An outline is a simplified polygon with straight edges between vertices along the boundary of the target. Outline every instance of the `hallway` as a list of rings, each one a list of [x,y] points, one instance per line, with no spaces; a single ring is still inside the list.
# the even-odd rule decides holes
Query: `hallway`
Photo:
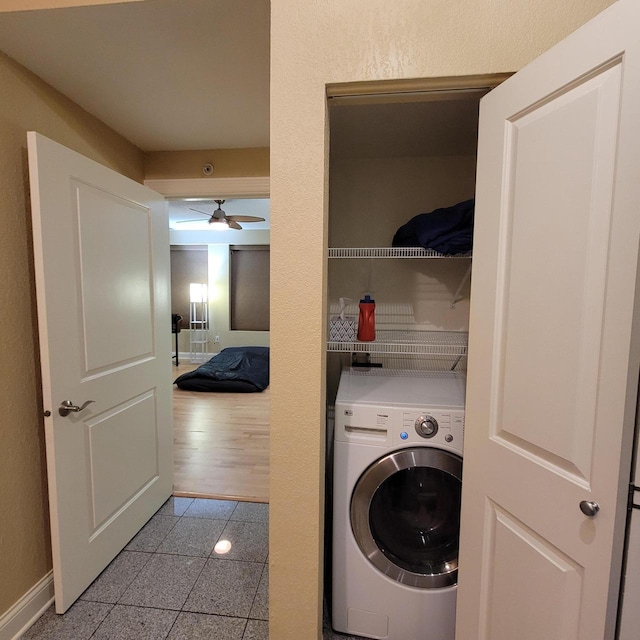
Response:
[[[22,636],[23,640],[268,640],[268,504],[232,501],[171,497],[63,616],[56,615],[52,607]],[[323,640],[358,640],[331,631],[326,612],[323,633]]]
[[[170,498],[85,592],[66,614],[59,616],[50,608],[22,638],[26,639],[75,640],[181,640],[202,638],[210,640],[267,640],[268,633],[268,505],[244,502],[182,498]]]

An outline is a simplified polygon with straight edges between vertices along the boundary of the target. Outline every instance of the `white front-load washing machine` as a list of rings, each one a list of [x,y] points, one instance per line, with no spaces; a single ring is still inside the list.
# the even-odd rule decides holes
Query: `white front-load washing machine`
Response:
[[[365,637],[392,640],[454,640],[464,419],[465,374],[449,372],[387,372],[346,369],[341,375],[335,408],[333,501],[332,626],[336,631]]]

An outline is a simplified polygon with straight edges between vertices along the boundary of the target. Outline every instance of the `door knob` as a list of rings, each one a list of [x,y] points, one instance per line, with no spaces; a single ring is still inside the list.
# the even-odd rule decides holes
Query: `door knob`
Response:
[[[80,412],[86,408],[87,406],[96,401],[90,400],[86,401],[83,405],[80,406],[74,405],[72,401],[68,400],[64,400],[60,405],[58,411],[60,415],[64,417],[68,416],[71,412]]]
[[[593,517],[597,514],[600,509],[599,503],[592,501],[581,501],[579,506],[583,514],[589,517]]]

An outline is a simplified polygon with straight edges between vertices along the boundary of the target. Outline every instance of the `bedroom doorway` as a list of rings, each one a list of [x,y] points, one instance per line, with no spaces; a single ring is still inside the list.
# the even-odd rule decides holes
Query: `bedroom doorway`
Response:
[[[172,269],[172,312],[183,316],[178,342],[179,366],[171,360],[173,379],[200,366],[203,362],[194,362],[190,356],[189,287],[191,283],[207,284],[209,316],[205,362],[226,347],[269,346],[268,326],[237,325],[237,312],[242,310],[242,302],[255,297],[248,289],[255,285],[264,290],[265,275],[268,284],[268,267],[256,270],[251,258],[269,251],[269,198],[228,198],[223,207],[229,215],[253,215],[266,218],[261,224],[241,223],[243,230],[211,231],[204,216],[204,224],[184,224],[179,221],[199,218],[190,208],[208,211],[211,197],[192,196],[199,199],[169,198]],[[183,390],[173,386],[174,421],[174,495],[260,502],[269,501],[269,420],[270,406],[269,387],[258,393],[207,393]],[[246,255],[248,260],[233,260]]]

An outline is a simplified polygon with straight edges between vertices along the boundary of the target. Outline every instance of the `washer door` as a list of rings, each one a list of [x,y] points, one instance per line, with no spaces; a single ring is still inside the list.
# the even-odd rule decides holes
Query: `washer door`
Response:
[[[454,454],[434,448],[423,447],[403,449],[384,456],[368,467],[359,479],[352,495],[350,513],[352,530],[360,549],[373,565],[389,577],[403,584],[428,589],[456,585],[457,579],[462,466],[462,459]]]

